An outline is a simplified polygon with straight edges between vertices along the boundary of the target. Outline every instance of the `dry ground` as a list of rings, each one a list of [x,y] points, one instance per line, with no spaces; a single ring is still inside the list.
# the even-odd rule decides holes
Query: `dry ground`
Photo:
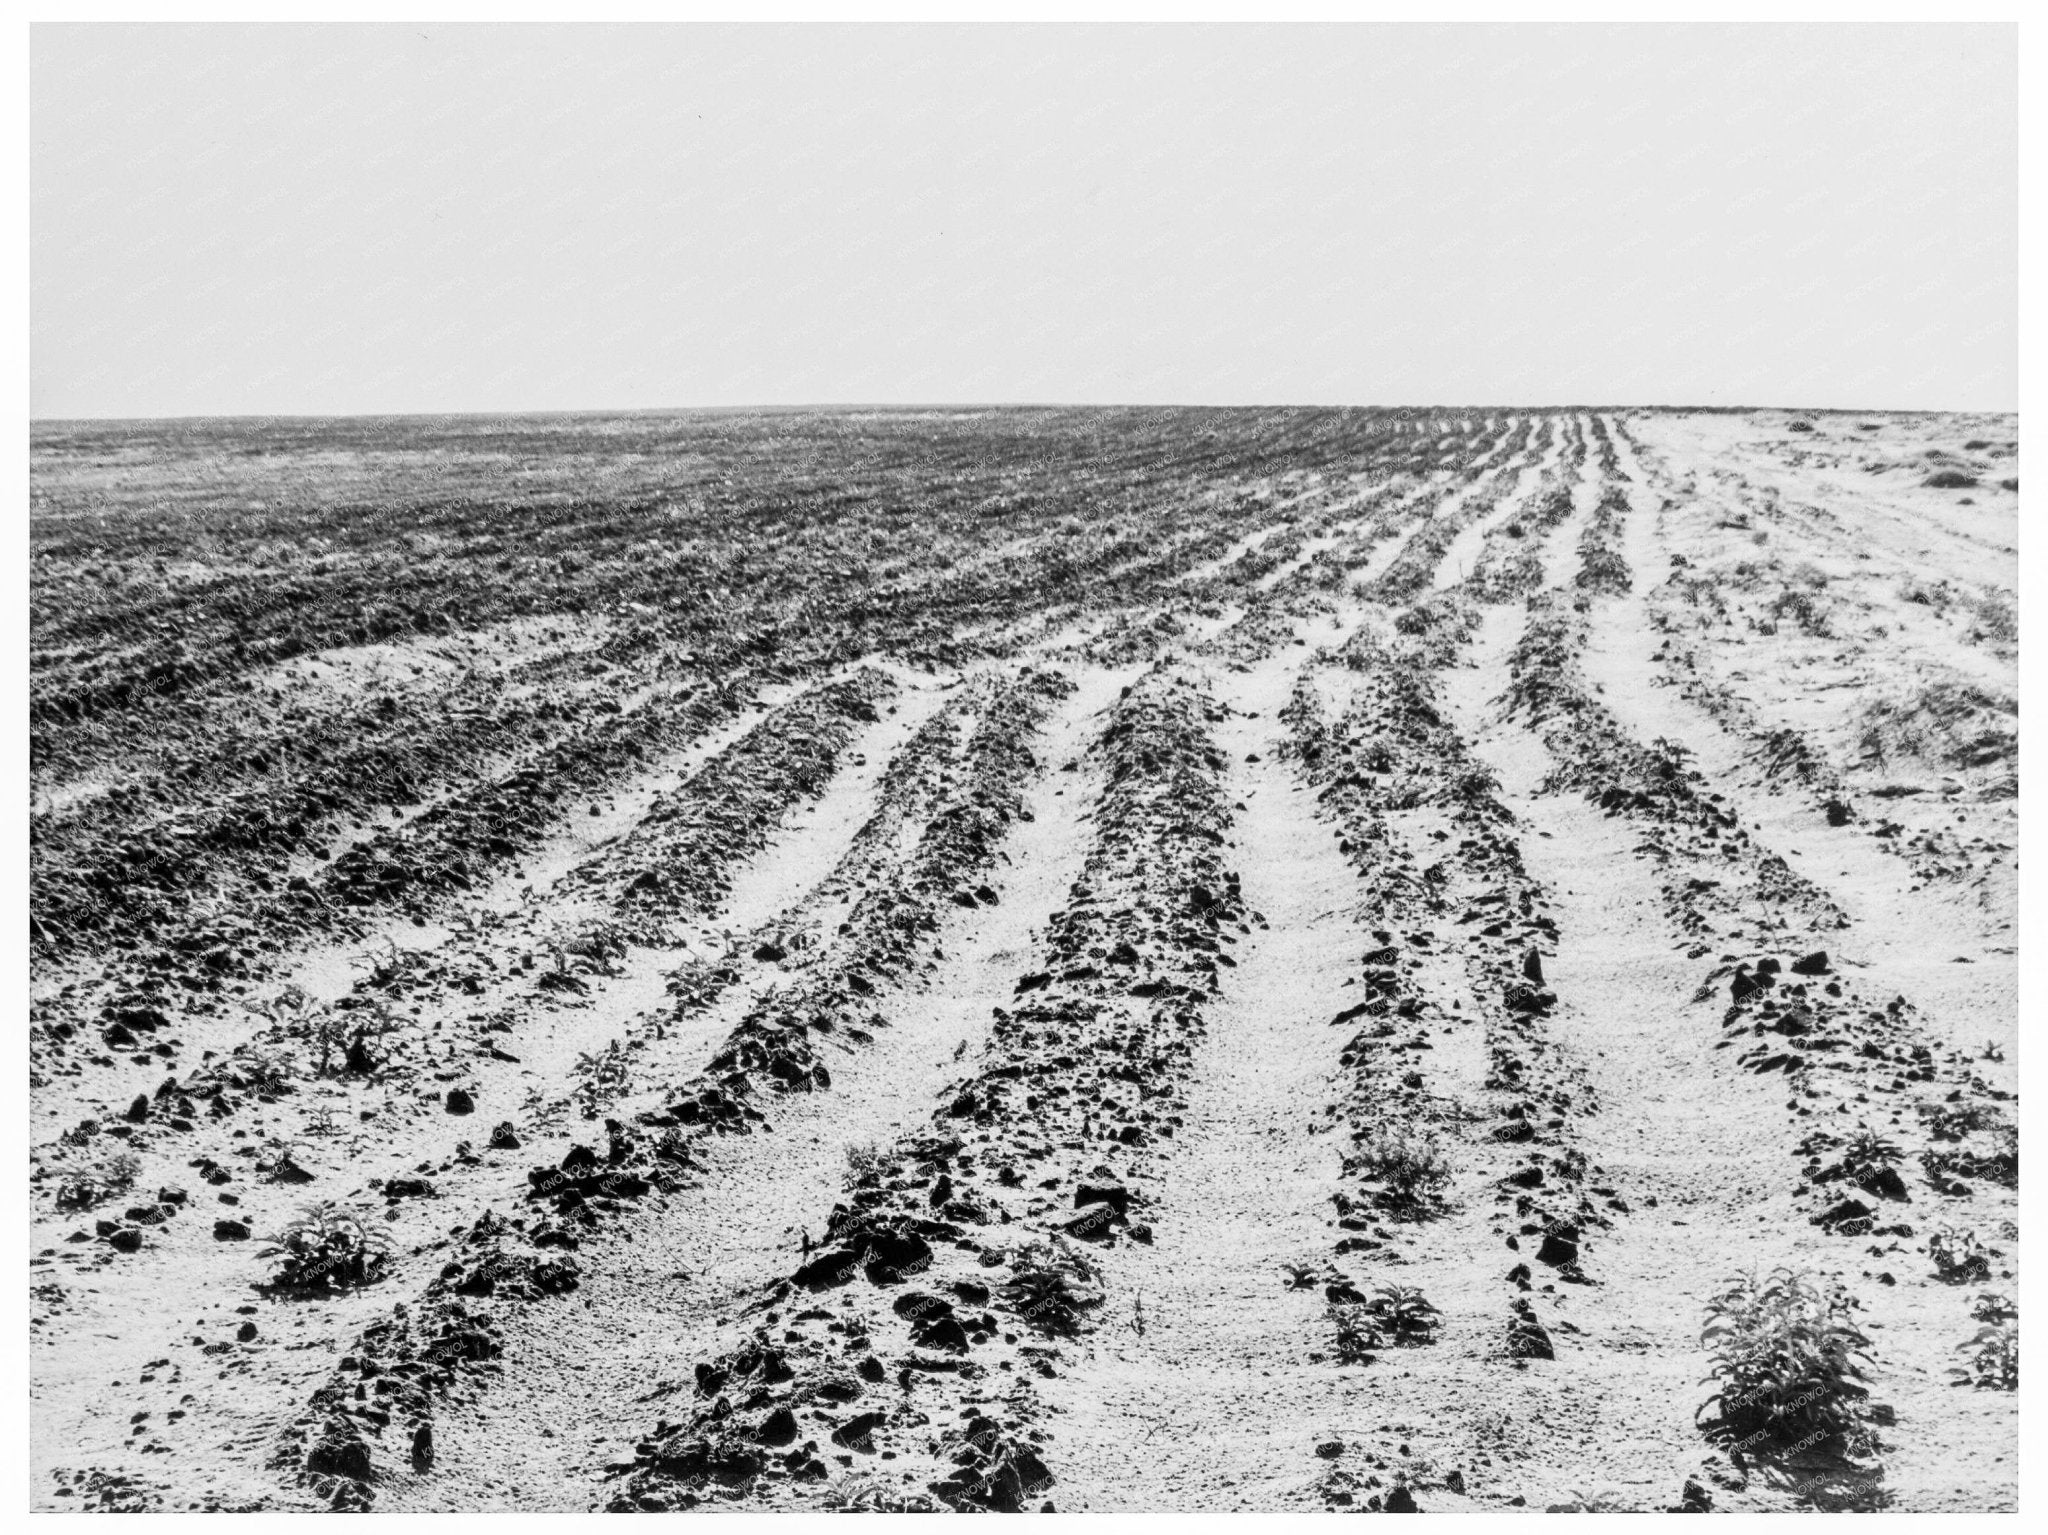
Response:
[[[1963,1372],[2016,1281],[2016,423],[2009,418],[1733,412],[1059,412],[37,429],[34,445],[31,1351],[35,1506],[112,1509],[1248,1508],[2013,1509],[2017,1394]],[[1714,1433],[1706,1306],[1742,1270],[1837,1281],[1865,1342],[1867,1394],[1832,1436]],[[1434,1308],[1409,1332],[1376,1309],[1391,1285]]]

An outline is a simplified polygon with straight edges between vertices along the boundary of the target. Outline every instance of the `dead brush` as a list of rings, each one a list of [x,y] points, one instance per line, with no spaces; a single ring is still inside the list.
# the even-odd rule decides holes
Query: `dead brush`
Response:
[[[1838,1281],[1780,1267],[1764,1278],[1752,1271],[1737,1275],[1709,1304],[1701,1342],[1713,1358],[1707,1382],[1717,1387],[1697,1411],[1696,1419],[1712,1438],[1748,1447],[1760,1444],[1785,1445],[1820,1438],[1859,1446],[1867,1436],[1862,1420],[1870,1342],[1852,1322],[1857,1303]]]
[[[2011,595],[1994,589],[1987,589],[1981,596],[1965,603],[1974,620],[1966,638],[1975,642],[1988,644],[1998,649],[2011,649],[2017,647],[2019,626],[2016,603]]]
[[[1941,679],[1867,704],[1857,717],[1855,743],[1864,761],[1885,765],[1908,759],[1943,767],[1982,767],[2018,759],[2016,701],[1966,681]]]
[[[405,991],[427,966],[427,956],[421,951],[402,948],[391,937],[385,937],[379,945],[374,946],[351,960],[351,965],[363,974],[365,984],[376,990],[399,992]]]
[[[328,1076],[347,1048],[347,1021],[331,1007],[317,1000],[297,985],[286,985],[275,998],[253,1005],[252,1009],[269,1022],[285,1037],[310,1052],[315,1075]]]

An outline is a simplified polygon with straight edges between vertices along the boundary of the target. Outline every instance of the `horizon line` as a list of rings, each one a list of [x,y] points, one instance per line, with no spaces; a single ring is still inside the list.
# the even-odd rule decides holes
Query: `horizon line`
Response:
[[[2018,415],[2018,408],[1973,407],[1800,405],[1787,403],[1718,404],[1622,402],[1541,404],[1423,402],[1392,404],[1309,402],[1271,402],[1224,404],[1194,402],[918,401],[844,401],[661,406],[310,412],[306,411],[29,416],[30,429],[79,425],[136,425],[182,423],[480,420],[783,413],[824,414],[873,411],[934,412],[954,411],[1155,410],[1236,412],[1264,410],[1345,410],[1399,412],[1598,412],[1631,411],[1730,413],[1776,411],[1818,416],[1863,414],[1906,415]]]

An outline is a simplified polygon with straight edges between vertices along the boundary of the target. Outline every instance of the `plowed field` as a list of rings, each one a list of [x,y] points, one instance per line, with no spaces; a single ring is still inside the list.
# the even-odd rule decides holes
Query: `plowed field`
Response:
[[[32,437],[31,1344],[35,1506],[106,1510],[1265,1509],[2012,1509],[2017,1441],[2016,421],[2009,417],[1617,411],[1001,410],[37,426]],[[1759,1398],[1709,1309],[1748,1271],[1776,1289],[1719,1312],[1826,1358]]]

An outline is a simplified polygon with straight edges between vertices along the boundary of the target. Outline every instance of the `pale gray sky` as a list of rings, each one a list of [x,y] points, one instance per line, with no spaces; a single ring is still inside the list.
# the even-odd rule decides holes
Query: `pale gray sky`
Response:
[[[41,26],[32,39],[32,412],[37,416],[585,409],[793,402],[1672,403],[2016,408],[2016,42],[2013,28],[696,28]]]

